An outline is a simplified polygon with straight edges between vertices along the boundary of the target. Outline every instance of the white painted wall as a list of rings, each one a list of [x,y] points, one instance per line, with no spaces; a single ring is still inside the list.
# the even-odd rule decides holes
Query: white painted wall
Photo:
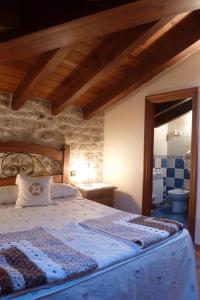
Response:
[[[192,111],[168,123],[168,131],[169,139],[167,145],[167,151],[168,155],[177,155],[181,156],[186,155],[187,151],[192,149],[191,148],[191,140],[192,120]],[[180,132],[180,136],[173,136],[173,133],[175,130]]]
[[[188,153],[187,152],[191,150],[191,142],[192,120],[192,111],[191,111],[166,124],[154,129],[154,155],[165,155],[180,156],[184,156]],[[176,130],[177,134],[176,136],[175,132]],[[180,135],[177,135],[179,131]],[[167,140],[167,136],[168,134],[168,138]]]
[[[154,155],[167,155],[167,144],[168,146],[167,140],[168,126],[168,124],[166,124],[154,129]]]
[[[141,211],[142,201],[143,160],[144,132],[144,118],[145,96],[169,91],[198,86],[200,86],[200,50],[194,54],[175,66],[164,72],[137,92],[131,95],[121,103],[112,108],[111,110],[106,112],[105,119],[105,139],[104,162],[104,181],[116,185],[119,190],[116,199],[116,206],[134,212]],[[200,175],[198,181],[197,217],[196,220],[196,241],[200,243]]]

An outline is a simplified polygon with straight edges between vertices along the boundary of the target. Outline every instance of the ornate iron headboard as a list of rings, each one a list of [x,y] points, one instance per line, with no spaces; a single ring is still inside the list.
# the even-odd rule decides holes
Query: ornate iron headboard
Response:
[[[18,173],[26,174],[32,176],[42,176],[49,175],[53,176],[55,182],[68,182],[69,174],[69,162],[70,146],[65,144],[62,150],[57,150],[44,146],[36,144],[20,143],[0,143],[0,186],[5,185],[11,185],[15,184],[15,180]]]

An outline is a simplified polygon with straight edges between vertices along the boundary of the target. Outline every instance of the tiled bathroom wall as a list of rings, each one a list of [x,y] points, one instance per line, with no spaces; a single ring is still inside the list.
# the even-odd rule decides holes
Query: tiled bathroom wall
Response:
[[[180,188],[189,189],[190,173],[189,175],[190,162],[187,158],[186,156],[170,156],[162,155],[164,156],[158,155],[160,156],[154,156],[154,160],[153,165],[155,174],[156,173],[161,173],[163,178],[163,186],[164,184],[163,192],[163,196],[164,200],[166,196],[166,192],[172,189],[176,188]]]
[[[163,199],[165,199],[167,192],[172,189],[179,188],[189,189],[190,185],[190,176],[189,172],[190,166],[191,135],[192,117],[192,113],[191,111],[182,116],[168,123],[157,128],[155,128],[154,133],[154,174],[161,174],[163,178]]]

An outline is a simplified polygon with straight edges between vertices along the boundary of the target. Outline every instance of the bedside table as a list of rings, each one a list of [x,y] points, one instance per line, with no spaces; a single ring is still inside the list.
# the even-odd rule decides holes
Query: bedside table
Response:
[[[76,186],[81,193],[83,197],[94,201],[108,206],[113,207],[114,203],[114,190],[117,188],[114,186],[102,183],[93,183],[89,186],[86,184],[77,184]]]

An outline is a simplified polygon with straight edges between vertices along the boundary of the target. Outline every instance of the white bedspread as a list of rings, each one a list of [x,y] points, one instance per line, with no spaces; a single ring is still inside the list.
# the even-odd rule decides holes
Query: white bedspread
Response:
[[[109,215],[116,211],[113,209],[82,198],[72,198],[66,200],[62,199],[54,201],[54,205],[46,207],[36,207],[20,209],[15,209],[13,205],[0,207],[0,233],[29,229],[38,226],[46,228],[52,233],[64,241],[67,237],[67,241],[74,248],[95,258],[98,264],[98,270],[94,273],[75,280],[70,281],[60,285],[43,287],[18,296],[8,296],[1,299],[40,299],[42,296],[45,299],[71,299],[75,300],[84,299],[106,299],[121,299],[144,300],[148,299],[155,300],[194,300],[198,299],[196,287],[196,283],[193,248],[189,234],[186,230],[179,234],[162,243],[158,246],[151,247],[147,250],[141,250],[138,246],[128,242],[123,242],[101,234],[95,233],[79,226],[78,223],[89,218]]]

